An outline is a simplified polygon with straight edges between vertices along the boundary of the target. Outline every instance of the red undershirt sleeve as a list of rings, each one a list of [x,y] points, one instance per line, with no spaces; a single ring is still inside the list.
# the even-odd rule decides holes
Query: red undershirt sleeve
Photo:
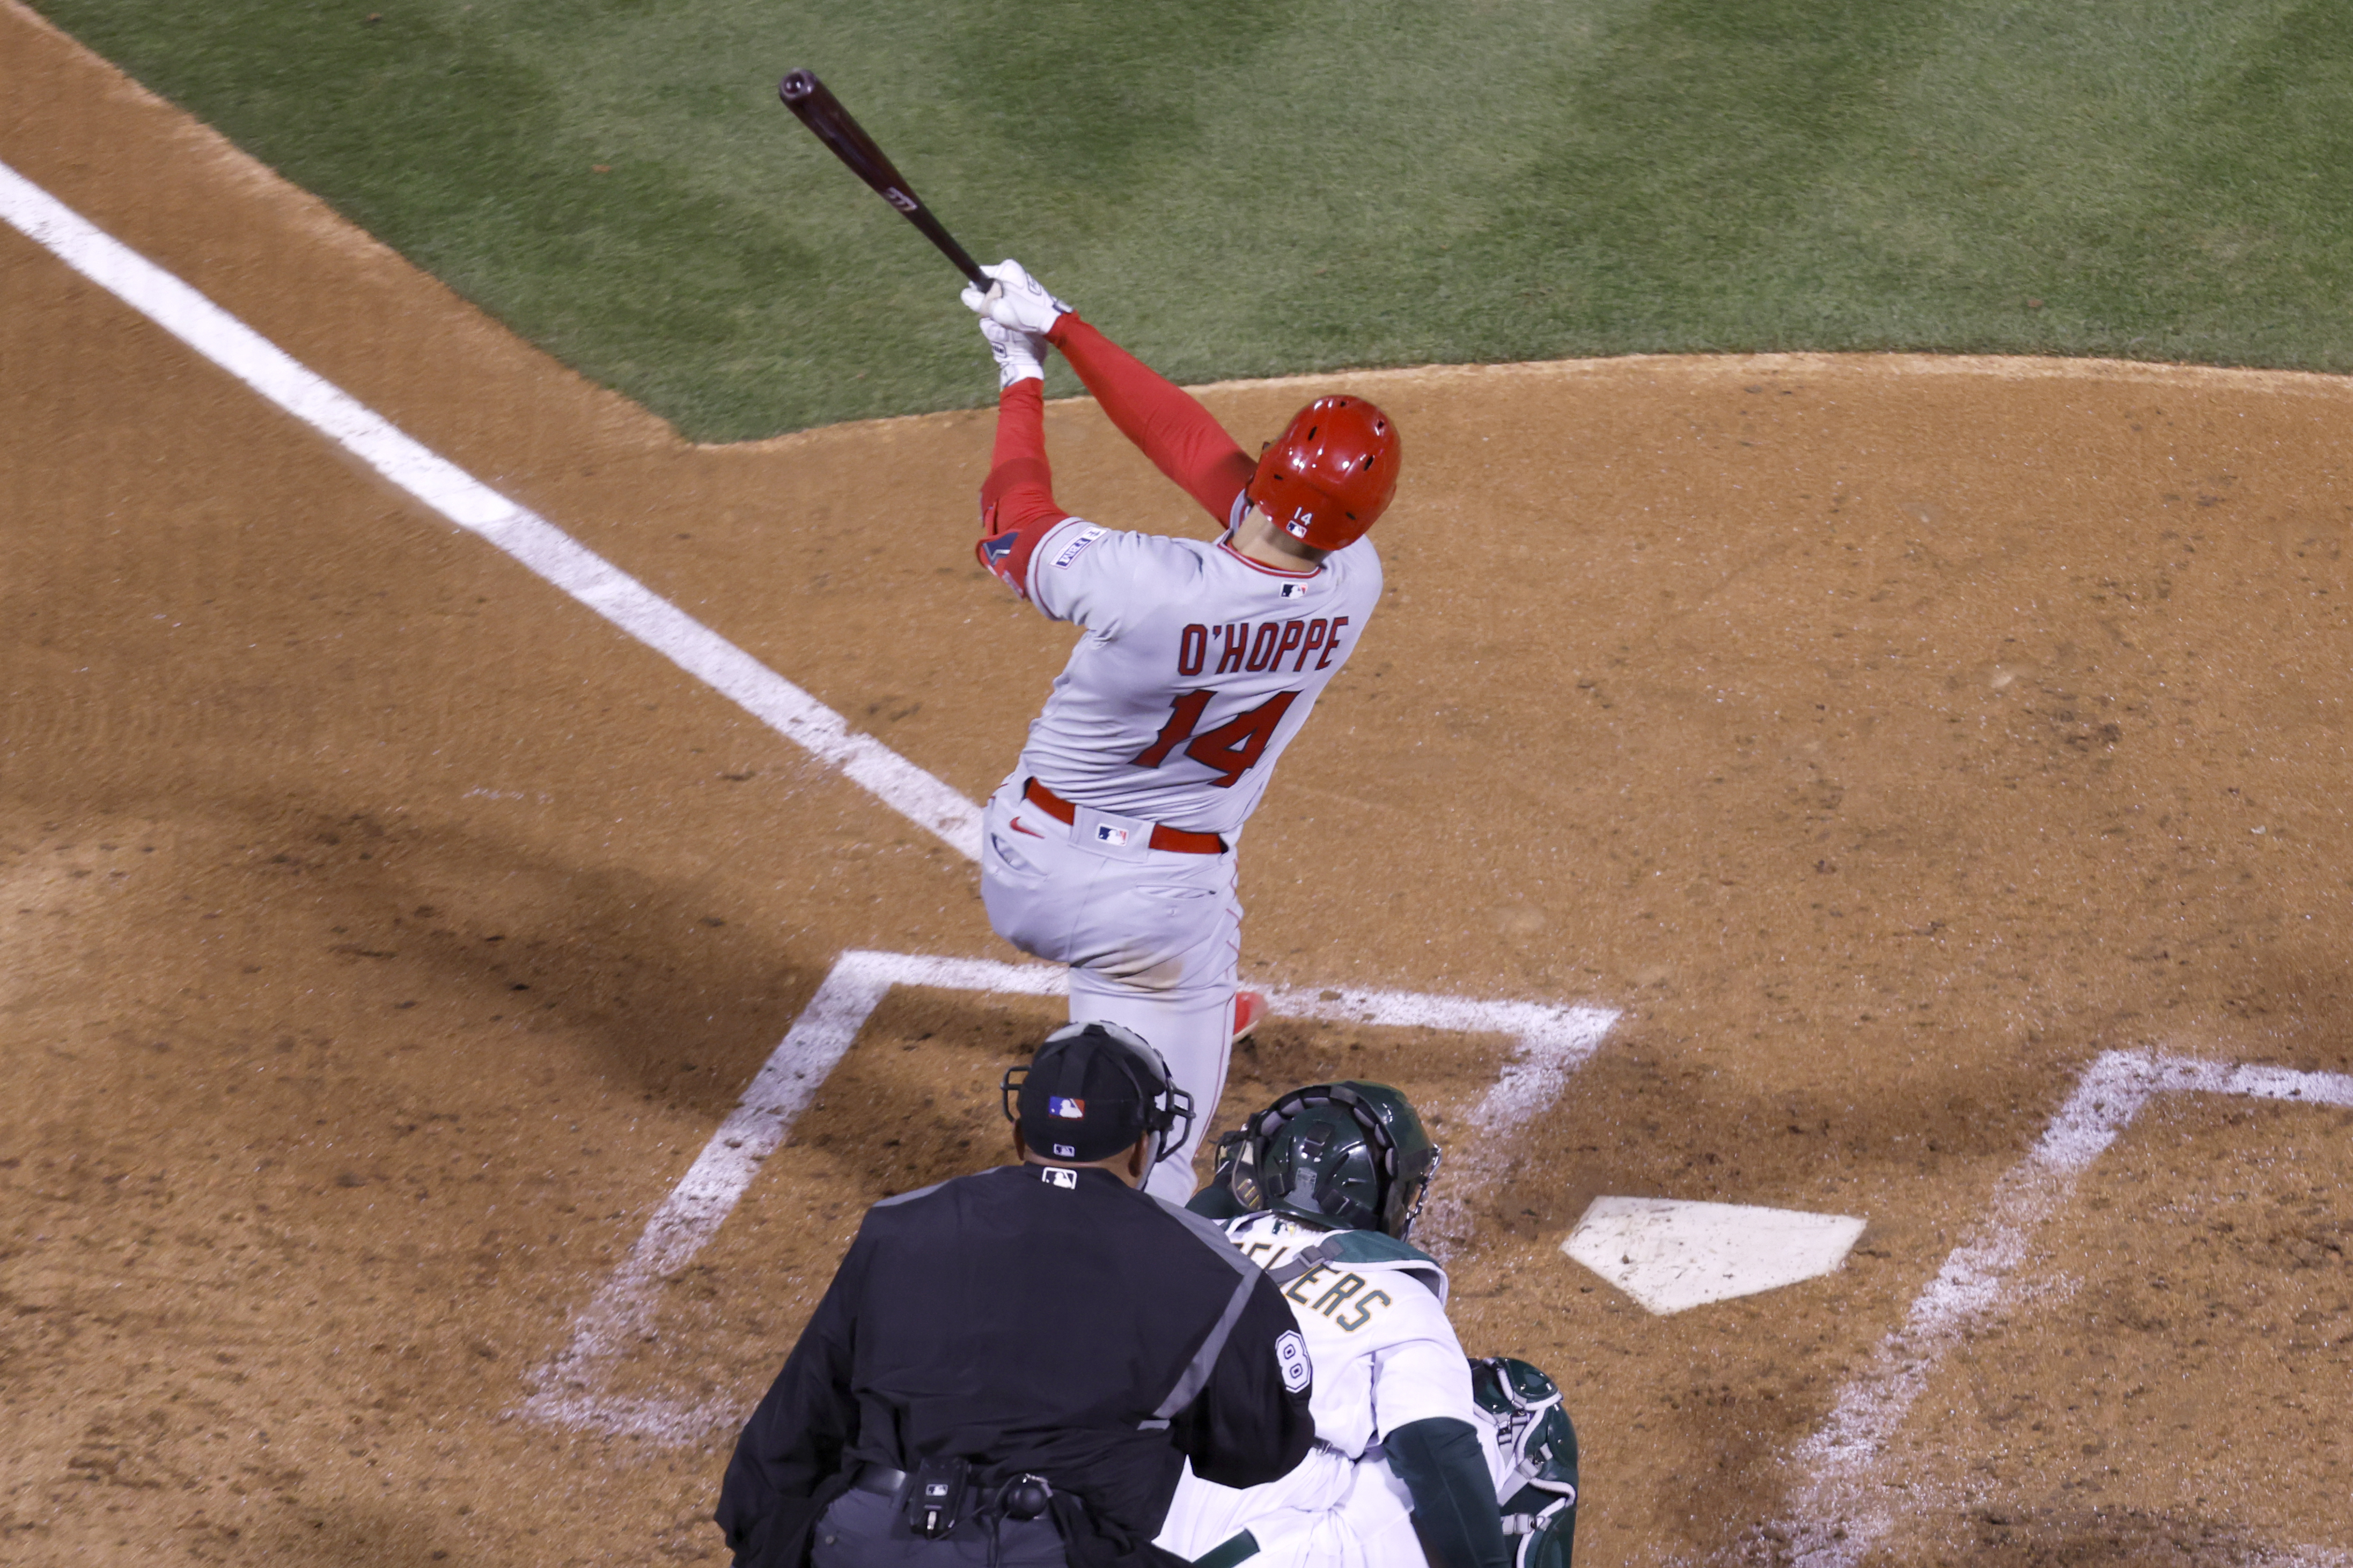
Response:
[[[1002,390],[991,469],[980,492],[983,535],[975,548],[977,560],[1026,599],[1029,558],[1043,537],[1069,515],[1056,501],[1050,489],[1050,470],[1044,446],[1042,382],[1030,377]]]
[[[1232,503],[1254,474],[1256,464],[1194,397],[1141,363],[1073,312],[1060,317],[1047,334],[1114,424],[1165,474],[1207,510],[1221,528],[1230,522]]]

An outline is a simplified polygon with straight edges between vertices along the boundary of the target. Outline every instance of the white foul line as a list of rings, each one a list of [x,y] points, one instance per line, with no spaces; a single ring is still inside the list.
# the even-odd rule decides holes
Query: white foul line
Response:
[[[0,216],[77,272],[137,310],[264,398],[324,436],[426,507],[483,540],[733,701],[969,858],[978,857],[981,811],[959,792],[871,738],[850,731],[842,717],[554,526],[432,451],[301,363],[195,289],[110,237],[5,164],[0,163]]]
[[[552,1424],[685,1442],[729,1418],[729,1405],[612,1396],[601,1388],[626,1345],[651,1330],[661,1278],[681,1269],[716,1231],[892,988],[900,985],[1005,994],[1057,995],[1067,994],[1066,968],[853,950],[842,955],[722,1125],[653,1215],[629,1253],[580,1314],[566,1349],[534,1373],[522,1413]],[[1612,1010],[1412,994],[1304,987],[1271,991],[1270,1003],[1278,1016],[1514,1036],[1519,1044],[1498,1080],[1469,1116],[1468,1171],[1450,1171],[1451,1206],[1434,1205],[1424,1225],[1438,1221],[1439,1241],[1460,1243],[1469,1230],[1466,1195],[1503,1173],[1512,1133],[1556,1098],[1570,1074],[1589,1058],[1619,1015]]]
[[[1904,1324],[1879,1345],[1867,1370],[1842,1390],[1824,1426],[1797,1450],[1806,1477],[1791,1492],[1787,1527],[1791,1560],[1803,1568],[1852,1568],[1894,1528],[1896,1512],[1878,1483],[1881,1460],[1902,1423],[1952,1348],[2006,1308],[2017,1296],[2014,1276],[2026,1258],[2031,1234],[2063,1204],[2079,1175],[2108,1148],[2151,1099],[2163,1092],[2199,1092],[2353,1108],[2353,1077],[2117,1051],[2097,1057],[2028,1155],[1996,1184],[1991,1212],[1915,1300]]]

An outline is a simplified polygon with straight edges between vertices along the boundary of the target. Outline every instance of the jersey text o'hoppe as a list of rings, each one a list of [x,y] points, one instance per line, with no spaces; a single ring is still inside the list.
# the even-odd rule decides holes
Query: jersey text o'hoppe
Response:
[[[1260,623],[1238,622],[1210,626],[1194,623],[1183,626],[1178,646],[1177,674],[1188,678],[1201,674],[1207,661],[1210,637],[1214,634],[1221,646],[1213,676],[1242,671],[1257,672],[1279,666],[1284,658],[1295,655],[1291,669],[1295,673],[1304,668],[1309,656],[1320,654],[1314,668],[1326,668],[1339,647],[1342,630],[1352,617],[1344,616]]]

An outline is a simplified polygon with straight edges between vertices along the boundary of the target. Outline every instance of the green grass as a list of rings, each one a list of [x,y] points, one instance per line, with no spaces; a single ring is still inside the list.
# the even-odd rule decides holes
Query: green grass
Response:
[[[561,357],[708,440],[987,401],[995,384],[947,266],[775,102],[774,80],[795,65],[818,69],[976,254],[1018,256],[1113,335],[1185,381],[1368,365],[1666,351],[1887,349],[2091,354],[2353,371],[2353,6],[2341,0],[37,0],[50,17]]]

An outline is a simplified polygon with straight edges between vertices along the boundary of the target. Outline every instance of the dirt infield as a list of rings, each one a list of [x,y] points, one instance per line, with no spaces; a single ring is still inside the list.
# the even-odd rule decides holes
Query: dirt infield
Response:
[[[1797,357],[1628,361],[1359,375],[1407,433],[1407,479],[1381,535],[1392,594],[1274,784],[1245,856],[1245,973],[1270,981],[1616,1006],[1624,1016],[1476,1206],[1454,1313],[1472,1351],[1522,1352],[1560,1376],[1586,1447],[1585,1565],[1790,1558],[1901,1563],[2344,1563],[2352,1552],[2353,1112],[2195,1095],[2152,1103],[2047,1216],[1995,1307],[1931,1366],[1895,1439],[1841,1503],[1893,1521],[1880,1535],[1792,1515],[1818,1432],[2102,1051],[2134,1050],[2341,1074],[2349,1068],[2346,628],[2353,389],[2328,378],[2108,364]],[[708,1516],[730,1433],[671,1444],[528,1419],[530,1381],[845,949],[1002,957],[955,853],[491,550],[411,504],[19,236],[1,228],[0,1040],[11,1086],[0,1153],[0,1560],[419,1564],[724,1560]],[[1070,637],[1008,600],[967,554],[989,419],[954,414],[703,449],[564,371],[19,11],[0,6],[0,157],[439,451],[544,515],[972,798],[1002,774]],[[749,1406],[867,1202],[996,1156],[990,1086],[1050,1003],[898,992],[628,1356],[626,1384]],[[1708,1198],[1867,1216],[1847,1268],[1803,1286],[1656,1319],[1557,1252],[1599,1194]],[[1502,1060],[1498,1039],[1289,1021],[1239,1062],[1237,1101],[1334,1071],[1389,1074],[1457,1122]],[[1055,405],[1049,425],[1065,502],[1131,527],[1203,526],[1087,405]],[[1236,431],[1272,429],[1300,389],[1253,383],[1208,395]]]

